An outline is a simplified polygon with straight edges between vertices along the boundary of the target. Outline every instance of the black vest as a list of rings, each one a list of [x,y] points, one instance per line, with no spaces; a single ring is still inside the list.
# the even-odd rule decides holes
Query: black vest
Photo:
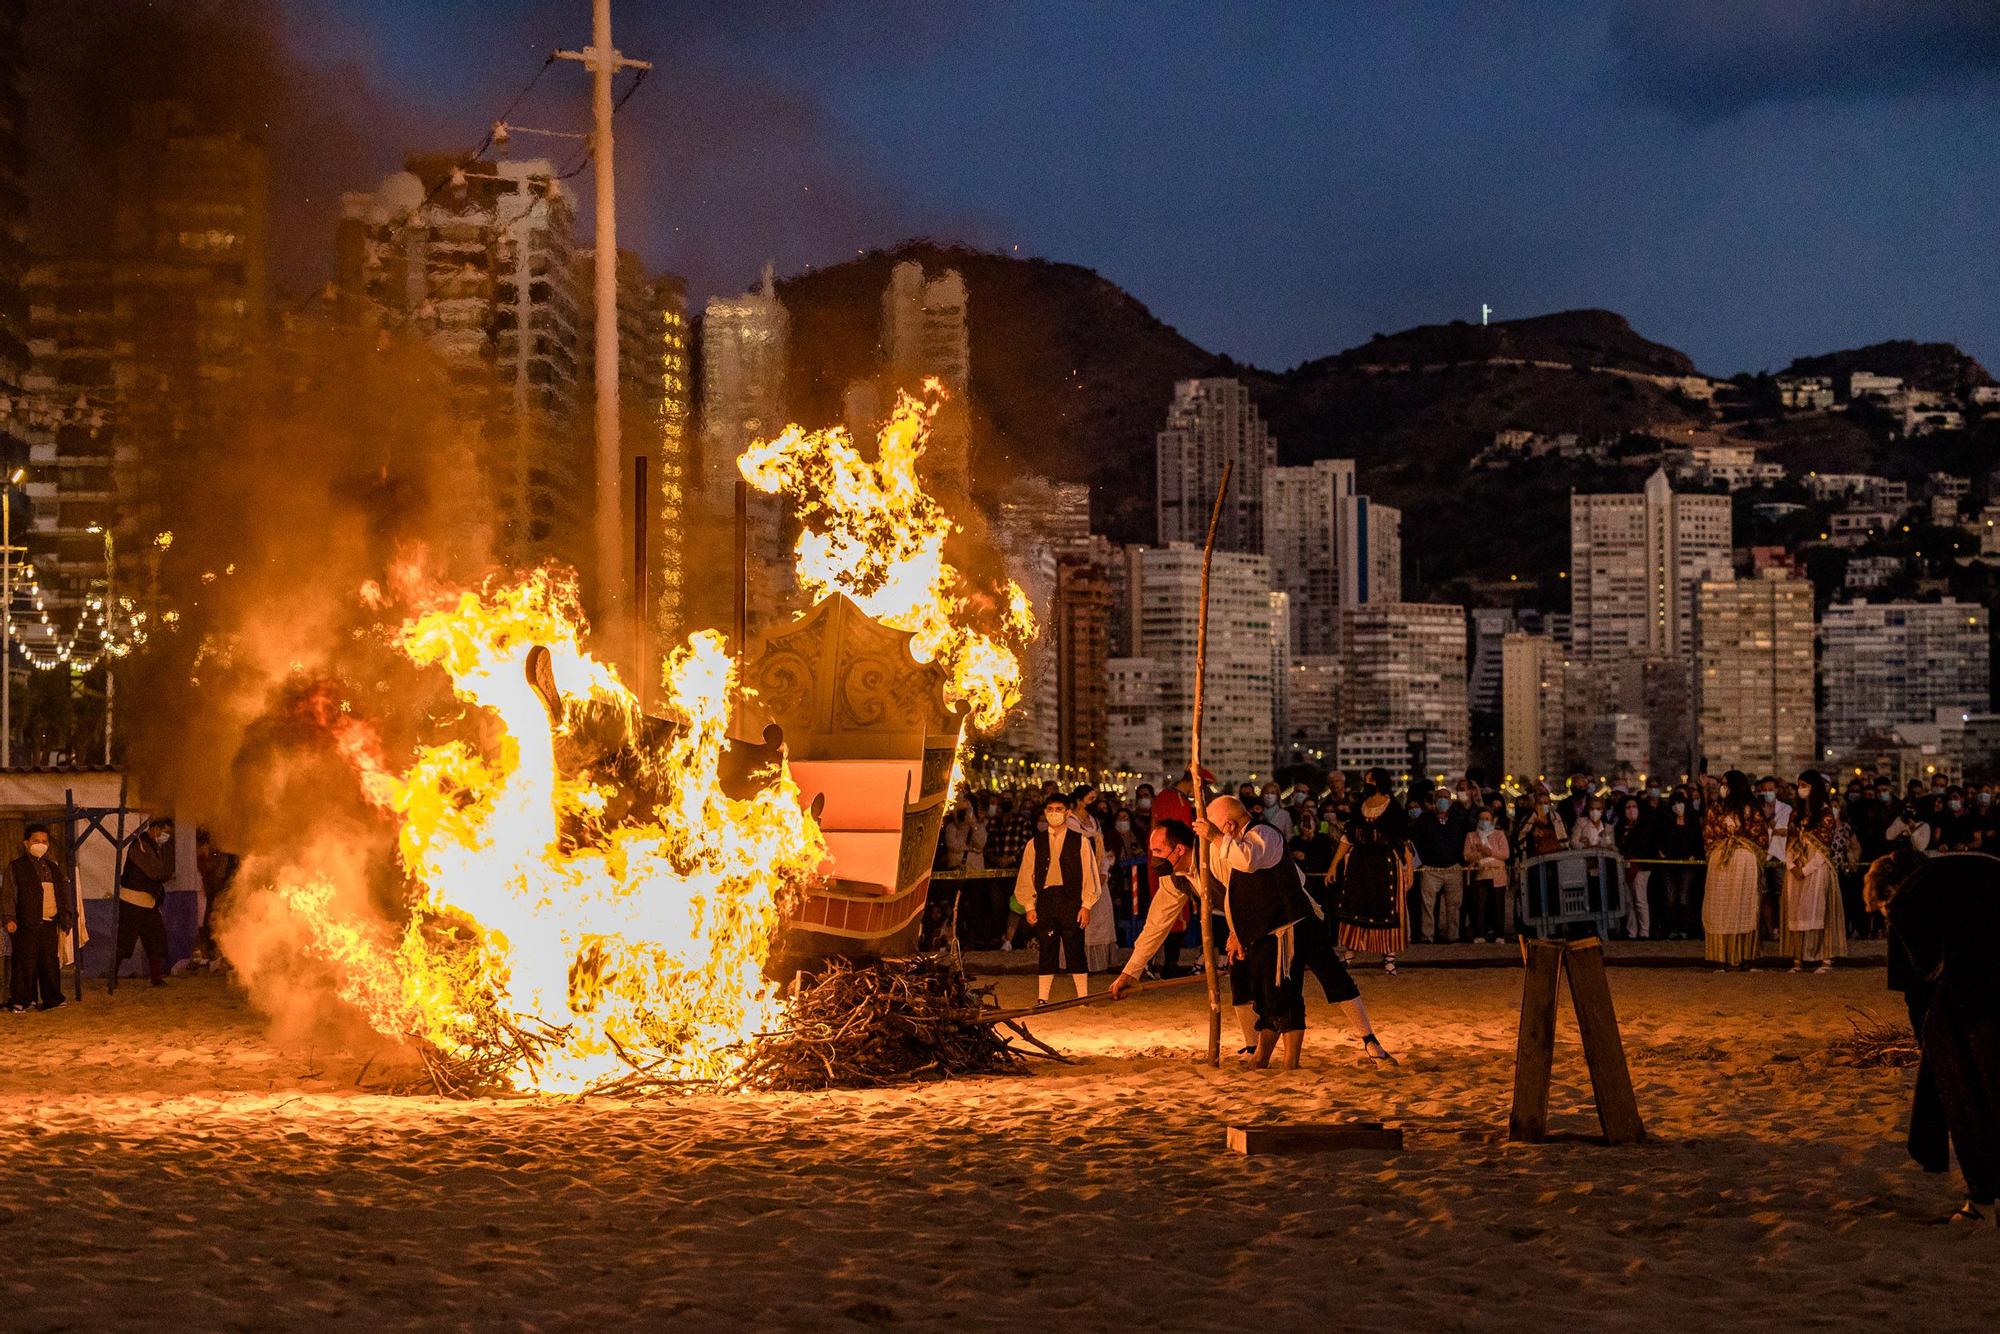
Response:
[[[1074,830],[1067,830],[1068,836],[1060,856],[1060,867],[1064,889],[1081,892],[1083,888],[1083,866],[1081,853],[1084,835]],[[1039,894],[1046,887],[1050,831],[1045,822],[1032,838],[1034,890]]]
[[[1287,859],[1258,871],[1230,870],[1227,889],[1229,916],[1238,939],[1246,948],[1276,929],[1313,913],[1313,908],[1305,896],[1297,866]]]

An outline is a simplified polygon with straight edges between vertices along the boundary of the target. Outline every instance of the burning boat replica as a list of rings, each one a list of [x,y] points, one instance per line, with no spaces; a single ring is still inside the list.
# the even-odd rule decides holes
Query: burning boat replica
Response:
[[[718,633],[699,631],[667,658],[657,719],[587,648],[574,580],[550,570],[457,593],[419,586],[391,599],[413,609],[391,640],[415,666],[442,669],[463,709],[442,738],[395,766],[370,723],[342,709],[332,732],[369,800],[395,827],[401,902],[386,914],[348,867],[306,863],[280,869],[273,888],[304,953],[326,965],[336,992],[379,1032],[413,1046],[439,1092],[638,1092],[686,1084],[789,1083],[771,1055],[788,1038],[816,1045],[809,1060],[835,1077],[829,1051],[867,1050],[863,1082],[895,1069],[973,1069],[992,1041],[967,1037],[963,975],[922,977],[906,964],[863,971],[846,960],[900,954],[916,941],[942,818],[967,730],[996,728],[1020,693],[1017,654],[1034,629],[1019,587],[977,588],[944,558],[951,523],[917,482],[916,461],[935,404],[903,398],[868,459],[842,431],[788,431],[747,451],[739,465],[751,485],[789,495],[801,523],[796,576],[811,608],[739,660]],[[782,995],[773,981],[804,970],[848,988]]]

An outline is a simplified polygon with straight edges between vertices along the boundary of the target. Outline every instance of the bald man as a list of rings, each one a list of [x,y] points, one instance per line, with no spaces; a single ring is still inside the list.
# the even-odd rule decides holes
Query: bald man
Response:
[[[1341,1004],[1351,1027],[1373,1060],[1395,1063],[1374,1035],[1360,992],[1332,947],[1332,938],[1318,905],[1305,893],[1299,868],[1287,858],[1284,841],[1274,828],[1254,823],[1240,799],[1224,796],[1209,803],[1206,820],[1196,823],[1195,833],[1209,840],[1209,872],[1224,888],[1224,907],[1228,924],[1232,998],[1252,1065],[1264,1069],[1282,1041],[1287,1069],[1297,1068],[1302,1048],[1304,1025],[1303,975],[1308,970],[1316,975],[1329,1001]]]

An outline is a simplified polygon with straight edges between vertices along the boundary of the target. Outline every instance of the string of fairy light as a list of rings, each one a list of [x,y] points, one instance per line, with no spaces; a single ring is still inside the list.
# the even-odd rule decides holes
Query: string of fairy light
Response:
[[[66,669],[79,676],[95,670],[108,657],[121,660],[146,643],[148,614],[137,609],[131,598],[117,595],[108,606],[103,594],[90,595],[80,606],[76,626],[66,638],[56,627],[47,606],[47,600],[33,565],[24,565],[19,572],[23,582],[16,590],[11,631],[12,645],[31,668],[48,673]]]

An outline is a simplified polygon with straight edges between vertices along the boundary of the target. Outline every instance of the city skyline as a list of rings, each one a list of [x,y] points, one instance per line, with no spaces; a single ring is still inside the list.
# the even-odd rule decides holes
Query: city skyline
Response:
[[[768,256],[789,274],[924,233],[1086,265],[1122,284],[1202,346],[1276,369],[1412,325],[1593,306],[1617,309],[1715,374],[1780,368],[1795,356],[1895,337],[1948,340],[2000,362],[2000,313],[1985,297],[2000,279],[1977,202],[1995,193],[2000,20],[1974,6],[1742,5],[1720,24],[1689,4],[1597,3],[1509,16],[1414,5],[1392,23],[1365,11],[1116,6],[744,6],[620,11],[620,45],[677,65],[621,113],[621,168],[651,205],[630,241],[651,265],[687,274],[694,299],[743,290]],[[266,6],[282,44],[306,71],[318,143],[379,176],[411,141],[474,141],[551,47],[578,43],[585,14],[546,4],[290,0]],[[574,129],[581,86],[551,77],[516,119]],[[1219,196],[1196,208],[1179,182],[1188,161],[1221,163]],[[289,216],[330,217],[328,190],[318,186]],[[1081,135],[1116,169],[1089,168],[1065,147]],[[1181,47],[1191,22],[1205,35],[1201,59]]]

